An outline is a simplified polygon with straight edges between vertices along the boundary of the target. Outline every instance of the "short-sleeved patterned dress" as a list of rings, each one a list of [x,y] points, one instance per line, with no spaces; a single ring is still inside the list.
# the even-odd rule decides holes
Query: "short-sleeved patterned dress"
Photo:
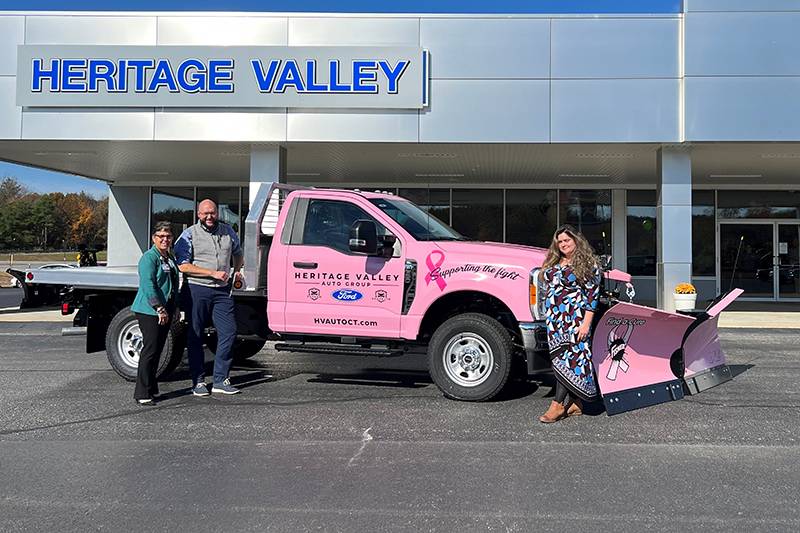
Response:
[[[593,400],[599,395],[591,363],[591,336],[582,341],[577,341],[577,332],[585,313],[596,309],[600,288],[600,268],[594,267],[590,280],[584,284],[579,283],[571,267],[558,264],[544,271],[544,278],[547,283],[547,291],[545,303],[545,313],[551,362],[556,378],[574,395],[584,400]]]

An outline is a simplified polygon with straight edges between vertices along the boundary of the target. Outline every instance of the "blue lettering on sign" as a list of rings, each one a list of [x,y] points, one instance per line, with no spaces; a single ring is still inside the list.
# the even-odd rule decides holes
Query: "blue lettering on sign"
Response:
[[[189,57],[175,66],[168,59],[132,58],[114,60],[102,58],[50,59],[34,58],[32,62],[31,92],[42,92],[47,85],[50,92],[98,93],[102,86],[110,93],[125,93],[129,92],[153,94],[161,92],[212,93],[229,93],[234,91],[234,59],[210,59],[206,61]],[[353,60],[345,67],[336,59],[329,60],[321,73],[316,60],[310,59],[301,63],[294,59],[250,59],[250,65],[260,93],[283,93],[290,89],[299,94],[377,94],[383,86],[388,94],[398,94],[400,79],[412,61],[400,60],[393,63],[387,60],[367,59]],[[342,78],[352,80],[343,83]]]
[[[333,292],[332,295],[333,298],[338,301],[355,301],[359,300],[364,296],[358,291],[350,289],[340,289]]]

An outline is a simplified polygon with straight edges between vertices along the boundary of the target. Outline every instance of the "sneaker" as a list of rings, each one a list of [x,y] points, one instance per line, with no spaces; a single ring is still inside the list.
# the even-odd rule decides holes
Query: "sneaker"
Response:
[[[192,395],[200,397],[209,396],[210,393],[206,384],[201,382],[195,385],[192,390]]]
[[[144,398],[142,399],[138,399],[136,400],[139,405],[152,405],[154,402],[152,398]]]
[[[231,394],[235,394],[240,392],[240,390],[232,386],[229,379],[225,379],[222,383],[214,383],[212,390],[213,393]]]

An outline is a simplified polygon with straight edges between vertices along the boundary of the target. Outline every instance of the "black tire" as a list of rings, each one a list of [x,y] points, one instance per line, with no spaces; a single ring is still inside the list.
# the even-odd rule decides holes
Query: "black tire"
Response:
[[[465,401],[484,401],[492,399],[502,391],[509,378],[514,348],[511,335],[498,321],[486,315],[478,313],[465,313],[448,319],[434,332],[428,347],[429,371],[434,382],[447,398]]]
[[[136,317],[129,307],[125,307],[117,313],[111,321],[108,327],[105,340],[107,357],[112,368],[121,377],[128,381],[135,381],[137,373],[139,352],[141,348],[141,335]],[[173,371],[181,361],[185,346],[185,327],[179,322],[172,325],[160,357],[156,372],[157,379],[167,375]]]
[[[267,340],[241,339],[236,339],[232,348],[232,358],[239,361],[251,358],[258,354],[265,345]],[[216,333],[211,333],[206,338],[205,343],[207,348],[212,354],[216,354],[216,350],[218,338]]]
[[[234,345],[233,350],[233,356],[234,360],[242,360],[251,358],[258,354],[265,345],[267,341],[261,340],[245,339],[247,340],[237,340]]]

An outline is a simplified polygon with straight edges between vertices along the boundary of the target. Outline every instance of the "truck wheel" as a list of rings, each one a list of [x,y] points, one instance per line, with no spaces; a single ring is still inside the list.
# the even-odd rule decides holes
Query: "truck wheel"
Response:
[[[114,316],[109,325],[106,335],[106,350],[109,363],[117,374],[128,381],[135,381],[137,373],[140,352],[143,346],[141,331],[135,315],[129,307],[125,307]],[[185,333],[183,324],[175,323],[171,328],[164,347],[160,356],[156,372],[157,378],[167,375],[175,369],[181,361],[185,345]]]
[[[234,360],[242,360],[251,358],[258,354],[265,345],[267,341],[263,340],[252,340],[248,339],[246,340],[237,340],[234,345],[233,350],[233,356]]]
[[[509,377],[514,347],[511,335],[500,323],[487,315],[476,313],[467,313],[451,318],[442,324],[433,334],[428,348],[429,368],[432,379],[446,397],[457,400],[472,401],[484,401],[495,397],[504,387]]]
[[[265,345],[267,340],[240,339],[236,339],[232,348],[232,356],[233,360],[242,360],[251,358],[258,354]],[[216,333],[211,333],[206,338],[206,346],[212,353],[216,354],[217,340],[218,339]]]

